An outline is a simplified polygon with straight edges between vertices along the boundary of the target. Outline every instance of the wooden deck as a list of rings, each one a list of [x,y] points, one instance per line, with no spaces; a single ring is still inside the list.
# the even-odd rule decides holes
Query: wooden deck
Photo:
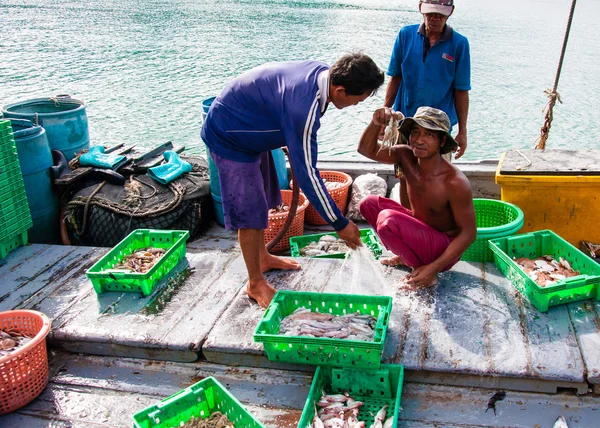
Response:
[[[600,391],[600,305],[592,300],[553,308],[546,314],[540,313],[517,294],[512,286],[493,265],[461,262],[454,269],[441,275],[439,287],[418,292],[398,289],[394,285],[407,272],[400,269],[381,269],[384,281],[373,281],[374,275],[367,271],[356,282],[349,263],[331,259],[301,259],[302,271],[269,272],[269,279],[276,288],[306,291],[348,291],[348,284],[359,284],[364,295],[374,292],[393,294],[394,304],[384,356],[384,361],[403,364],[407,370],[407,381],[418,385],[435,384],[439,387],[468,387],[554,393],[567,389],[582,395]],[[239,366],[304,373],[309,378],[312,367],[277,364],[268,361],[260,345],[253,342],[253,331],[263,311],[246,297],[244,290],[246,278],[244,263],[234,235],[215,226],[200,240],[188,244],[186,260],[179,265],[166,285],[147,298],[135,293],[95,293],[84,272],[108,250],[104,248],[31,245],[16,250],[0,263],[0,311],[21,308],[38,309],[52,318],[52,331],[47,339],[54,349],[78,353],[169,362],[156,364],[192,363],[234,367]],[[156,390],[151,397],[171,394]]]

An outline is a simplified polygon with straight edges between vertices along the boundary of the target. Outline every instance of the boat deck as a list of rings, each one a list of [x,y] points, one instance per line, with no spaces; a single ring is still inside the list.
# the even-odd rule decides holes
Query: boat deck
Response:
[[[295,426],[308,390],[312,367],[272,363],[266,358],[261,345],[253,342],[253,331],[263,312],[243,292],[247,275],[235,235],[215,226],[202,239],[188,244],[186,260],[179,265],[166,285],[144,299],[139,293],[95,293],[84,272],[107,252],[107,248],[30,245],[12,252],[0,265],[0,311],[19,308],[41,310],[53,320],[48,342],[60,357],[53,362],[54,376],[49,388],[33,403],[10,416],[0,418],[0,427],[7,421],[30,420],[32,427],[46,419],[57,421],[82,420],[81,424],[58,426],[130,426],[130,414],[214,372],[219,379],[224,376],[233,393],[255,410],[269,426]],[[406,270],[388,268],[384,270],[385,284],[374,283],[368,272],[358,281],[365,295],[377,290],[396,290],[383,361],[403,364],[407,371],[405,397],[403,420],[413,426],[430,426],[437,416],[447,426],[464,426],[458,415],[476,417],[467,407],[482,401],[476,418],[465,425],[474,426],[534,426],[521,410],[522,419],[499,420],[483,412],[490,395],[480,389],[522,391],[519,401],[550,405],[553,399],[539,393],[557,393],[556,400],[576,400],[562,412],[585,419],[584,407],[595,415],[597,399],[592,396],[600,391],[600,305],[592,300],[555,307],[543,315],[520,296],[493,264],[459,262],[454,269],[441,275],[438,287],[416,292],[394,287]],[[340,292],[356,281],[348,264],[336,259],[301,259],[303,270],[271,272],[267,277],[276,288],[304,291]],[[124,394],[123,401],[101,421],[68,413],[76,411],[78,399],[85,414],[86,402],[111,409],[102,399],[119,401],[119,391]],[[427,409],[428,394],[434,394],[458,407],[444,413],[444,406]],[[557,414],[536,414],[543,421]],[[72,406],[59,402],[70,395]],[[86,376],[76,374],[88,366]],[[111,366],[122,372],[109,374]],[[276,403],[264,397],[272,393]],[[90,374],[97,365],[97,378]],[[276,389],[289,387],[289,394]]]

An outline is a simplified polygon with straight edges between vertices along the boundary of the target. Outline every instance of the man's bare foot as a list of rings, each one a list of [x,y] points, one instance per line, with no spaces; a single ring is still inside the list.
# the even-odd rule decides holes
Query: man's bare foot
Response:
[[[246,290],[248,297],[256,301],[262,308],[267,308],[269,304],[275,295],[276,291],[266,280],[262,280],[255,282],[249,282],[247,286]]]
[[[406,265],[400,256],[396,256],[392,257],[380,260],[380,263],[386,266],[394,267],[395,266],[406,266]]]
[[[270,270],[274,269],[287,270],[300,270],[301,266],[298,262],[292,259],[288,258],[279,257],[269,254],[266,258],[261,260],[261,270],[263,273]]]

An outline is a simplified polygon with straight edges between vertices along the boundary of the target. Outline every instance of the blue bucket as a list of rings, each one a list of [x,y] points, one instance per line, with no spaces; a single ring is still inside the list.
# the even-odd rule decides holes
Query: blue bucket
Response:
[[[50,168],[53,164],[53,161],[49,144],[44,128],[24,119],[11,119],[11,125],[14,133],[14,137],[27,198],[32,219],[33,227],[28,231],[29,242],[38,243],[56,243],[60,241],[59,217],[59,199],[52,187],[52,180]]]
[[[33,99],[7,105],[3,107],[2,112],[5,118],[29,120],[45,129],[50,148],[60,150],[69,161],[74,158],[75,154],[89,147],[90,141],[88,123],[84,102],[74,99],[67,95],[60,95],[54,98],[43,98]]]
[[[216,195],[213,192],[211,195],[213,200],[213,204],[215,216],[215,218],[218,224],[219,224],[224,227],[224,215],[221,197]]]

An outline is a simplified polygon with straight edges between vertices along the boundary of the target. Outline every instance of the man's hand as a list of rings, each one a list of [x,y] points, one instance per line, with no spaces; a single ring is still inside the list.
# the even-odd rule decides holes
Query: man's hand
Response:
[[[393,116],[395,120],[400,121],[404,119],[404,115],[400,112],[397,112],[388,107],[377,108],[373,114],[372,121],[375,125],[380,126],[380,131],[378,136],[378,140],[383,140],[386,128],[389,124],[391,117]]]
[[[455,153],[455,159],[458,159],[463,156],[466,151],[467,147],[467,136],[466,132],[463,132],[459,131],[459,132],[455,138],[455,140],[458,144],[458,148]]]
[[[428,264],[420,267],[413,270],[406,282],[407,284],[415,286],[429,286],[433,284],[437,278],[435,277],[439,271],[437,267],[432,264]]]
[[[343,229],[337,232],[339,238],[343,239],[349,247],[353,250],[362,245],[362,243],[359,230],[355,223],[349,220],[349,224]]]

